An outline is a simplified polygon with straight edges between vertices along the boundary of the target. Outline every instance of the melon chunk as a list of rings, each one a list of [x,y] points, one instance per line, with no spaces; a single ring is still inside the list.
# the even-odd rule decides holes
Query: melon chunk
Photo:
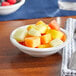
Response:
[[[66,40],[66,35],[64,34],[61,39],[63,42]]]
[[[28,47],[32,47],[32,48],[36,47],[40,45],[40,37],[27,37],[29,38],[25,38],[25,45]]]
[[[52,20],[49,24],[48,26],[52,29],[56,30],[60,30],[59,24],[58,24],[56,20]]]
[[[56,39],[52,40],[50,43],[49,42],[50,46],[55,47],[63,43],[63,41],[59,39]]]
[[[15,37],[13,38],[20,42],[23,42],[25,37],[26,37],[27,33],[27,30],[25,28],[21,28],[19,29],[15,32],[13,37]]]
[[[42,36],[41,37],[41,43],[44,44],[49,43],[51,40],[51,34],[46,34]]]
[[[33,28],[31,28],[28,32],[29,35],[34,36],[41,36],[41,33],[37,30]]]

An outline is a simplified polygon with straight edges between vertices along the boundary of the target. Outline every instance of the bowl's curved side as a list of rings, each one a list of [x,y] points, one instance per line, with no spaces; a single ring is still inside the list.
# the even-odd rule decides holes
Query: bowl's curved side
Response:
[[[48,56],[54,54],[60,50],[61,49],[58,50],[46,52],[40,52],[36,53],[31,51],[26,50],[25,52],[25,49],[20,49],[21,51],[34,57],[43,57]]]

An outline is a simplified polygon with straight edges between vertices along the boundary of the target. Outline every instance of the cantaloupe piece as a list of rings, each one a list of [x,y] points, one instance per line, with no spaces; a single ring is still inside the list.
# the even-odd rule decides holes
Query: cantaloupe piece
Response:
[[[37,30],[33,28],[31,28],[28,32],[29,35],[32,36],[41,36],[41,33]]]
[[[61,30],[60,29],[59,25],[56,20],[52,20],[48,25],[51,29],[57,30]]]
[[[48,28],[47,33],[50,33],[52,38],[52,39],[56,39],[57,38],[61,39],[64,34],[63,32],[54,30],[51,29],[50,31]]]
[[[37,47],[39,48],[47,48],[52,47],[48,44],[42,44]]]
[[[14,33],[13,38],[20,42],[23,42],[25,37],[26,37],[27,33],[27,29],[23,28],[20,28]]]
[[[52,40],[50,43],[49,42],[50,46],[55,47],[63,43],[63,41],[59,39],[56,39]]]
[[[64,34],[61,39],[63,42],[66,40],[66,35]]]
[[[31,47],[34,48],[40,45],[40,37],[27,37],[29,38],[25,38],[25,44],[27,47]]]
[[[46,34],[42,36],[41,37],[41,43],[44,44],[49,43],[51,40],[51,34]]]

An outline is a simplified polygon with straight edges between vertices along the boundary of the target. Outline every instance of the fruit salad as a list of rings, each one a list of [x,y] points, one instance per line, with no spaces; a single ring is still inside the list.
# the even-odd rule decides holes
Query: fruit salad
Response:
[[[21,1],[19,0],[0,0],[0,6],[6,6],[13,5]]]
[[[35,24],[30,25],[29,24],[27,28],[21,28],[17,30],[16,31],[14,34],[13,38],[16,40],[17,40],[18,43],[24,46],[34,48],[50,48],[55,47],[61,45],[64,41],[65,43],[66,37],[66,36],[60,29],[60,27],[56,21],[57,20],[53,20],[48,24],[44,23],[43,21],[39,21]]]

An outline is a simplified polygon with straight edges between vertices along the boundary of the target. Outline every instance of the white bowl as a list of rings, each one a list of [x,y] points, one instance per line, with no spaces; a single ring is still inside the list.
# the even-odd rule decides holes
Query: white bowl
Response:
[[[20,28],[25,28],[25,29],[29,26],[23,26],[21,27],[20,27],[16,29],[12,32],[10,36],[10,40],[14,46],[15,46],[23,52],[35,57],[43,57],[54,54],[55,53],[62,49],[64,47],[65,47],[68,42],[69,38],[67,37],[69,37],[67,32],[63,29],[61,27],[61,31],[65,33],[66,37],[66,41],[60,45],[56,47],[48,48],[32,48],[24,46],[18,43],[13,37],[13,36],[17,29],[18,30]]]
[[[0,15],[7,15],[12,13],[19,9],[25,2],[25,0],[21,0],[21,1],[13,5],[5,6],[0,6]]]

